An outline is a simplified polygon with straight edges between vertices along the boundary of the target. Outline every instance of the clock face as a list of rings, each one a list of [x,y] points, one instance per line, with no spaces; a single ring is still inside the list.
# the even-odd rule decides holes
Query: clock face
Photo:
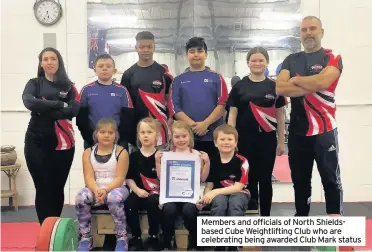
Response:
[[[35,17],[36,17],[38,21],[44,25],[52,25],[54,24],[60,19],[61,15],[61,5],[53,0],[41,0],[35,4],[35,8],[34,9],[35,13]]]

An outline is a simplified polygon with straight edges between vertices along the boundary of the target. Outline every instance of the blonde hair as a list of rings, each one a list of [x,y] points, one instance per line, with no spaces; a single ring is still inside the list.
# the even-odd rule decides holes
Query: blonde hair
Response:
[[[93,133],[93,139],[95,143],[98,143],[97,134],[97,132],[105,126],[109,126],[108,125],[112,126],[115,132],[115,138],[114,143],[115,145],[118,141],[120,136],[119,137],[118,127],[116,121],[110,118],[102,118],[97,122],[95,131]]]
[[[234,135],[236,142],[238,142],[238,133],[235,127],[232,126],[227,124],[224,124],[219,126],[214,130],[213,135],[214,141],[216,141],[220,132],[226,134],[230,134]]]
[[[174,130],[177,129],[183,129],[187,131],[189,135],[190,140],[189,147],[192,148],[194,147],[194,135],[191,129],[191,128],[186,122],[182,121],[174,121],[171,126],[170,128],[171,132],[170,145],[173,150],[174,146],[173,139]]]
[[[159,137],[160,128],[160,124],[158,120],[151,117],[145,117],[138,122],[137,127],[137,140],[136,142],[138,147],[142,146],[141,145],[141,143],[139,139],[139,133],[142,122],[143,123],[147,124],[150,128],[154,130],[156,134],[156,138],[155,141],[157,141],[158,135]],[[153,144],[156,146],[156,142]]]

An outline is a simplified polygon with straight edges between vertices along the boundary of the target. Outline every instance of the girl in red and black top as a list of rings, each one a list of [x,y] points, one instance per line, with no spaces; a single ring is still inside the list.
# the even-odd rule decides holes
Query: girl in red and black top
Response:
[[[147,251],[157,251],[159,247],[159,232],[160,216],[159,202],[160,182],[157,175],[156,168],[155,159],[157,140],[160,133],[160,123],[155,119],[151,117],[145,117],[138,122],[137,129],[137,145],[140,149],[131,153],[129,159],[129,168],[126,180],[128,185],[132,190],[126,202],[125,207],[127,218],[127,222],[132,234],[132,238],[129,244],[129,251],[143,251],[142,233],[140,225],[139,214],[139,210],[147,210],[149,230],[148,229]]]
[[[39,54],[39,64],[37,78],[30,79],[26,85],[22,97],[25,107],[31,111],[31,117],[25,137],[25,146],[24,150],[26,162],[34,183],[36,190],[35,206],[40,224],[48,217],[55,216],[60,216],[64,202],[64,189],[73,160],[75,149],[75,142],[74,133],[71,121],[79,113],[79,95],[74,85],[69,79],[66,73],[62,57],[56,49],[52,48],[46,48]]]
[[[252,49],[247,56],[247,61],[251,74],[240,81],[232,88],[229,97],[229,102],[230,110],[228,124],[235,126],[239,134],[238,148],[240,153],[247,158],[250,166],[248,188],[251,193],[251,200],[249,204],[249,209],[257,209],[259,196],[260,210],[261,216],[270,216],[272,197],[272,176],[276,155],[282,155],[284,151],[284,108],[286,101],[284,97],[276,95],[275,88],[275,82],[264,75],[264,73],[269,61],[269,57],[268,52],[263,48],[257,47]],[[258,185],[259,183],[260,192],[258,196]],[[277,137],[277,128],[278,130],[278,140]]]

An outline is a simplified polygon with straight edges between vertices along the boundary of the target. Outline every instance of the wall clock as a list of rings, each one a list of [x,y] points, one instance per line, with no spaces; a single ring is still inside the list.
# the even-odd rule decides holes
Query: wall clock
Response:
[[[34,12],[35,16],[39,23],[43,24],[41,25],[49,26],[53,25],[59,21],[62,16],[62,7],[60,3],[55,0],[37,0],[34,5]]]

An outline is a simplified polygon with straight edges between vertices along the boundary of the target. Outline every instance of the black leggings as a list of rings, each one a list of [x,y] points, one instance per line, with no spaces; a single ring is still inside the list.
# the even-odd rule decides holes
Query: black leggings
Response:
[[[175,223],[178,213],[182,213],[184,224],[189,233],[189,247],[196,247],[197,243],[197,217],[198,211],[195,204],[189,203],[175,203],[167,203],[163,205],[162,216],[162,228],[164,239],[164,243],[169,244],[171,241],[175,233]]]
[[[276,156],[277,139],[275,131],[269,133],[265,132],[255,134],[248,137],[243,137],[239,139],[238,148],[240,154],[247,158],[249,165],[248,189],[251,193],[251,200],[258,202],[258,197],[260,204],[260,216],[270,216],[273,192],[272,189],[272,174],[274,167]],[[258,191],[258,183],[259,185],[259,194]]]
[[[133,236],[137,237],[141,237],[141,231],[138,210],[146,210],[147,212],[149,228],[148,235],[158,235],[159,231],[160,218],[159,199],[159,195],[153,194],[146,198],[141,198],[137,196],[134,192],[131,192],[125,203],[125,207],[127,222]]]
[[[64,188],[70,171],[75,151],[74,147],[68,150],[55,150],[47,146],[43,146],[38,143],[26,140],[24,151],[27,166],[32,177],[36,191],[35,204],[37,215],[41,225],[45,219],[49,217],[60,217],[64,203]]]

